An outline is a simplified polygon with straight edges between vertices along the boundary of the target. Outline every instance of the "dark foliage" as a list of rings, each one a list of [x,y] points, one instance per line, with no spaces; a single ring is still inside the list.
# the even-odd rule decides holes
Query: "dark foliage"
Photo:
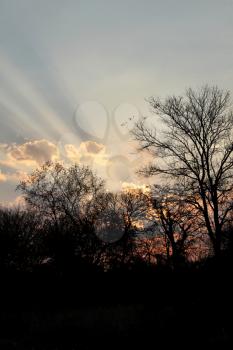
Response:
[[[119,264],[119,256],[122,242],[116,242],[109,246],[98,240],[89,226],[82,227],[74,227],[71,221],[62,219],[56,227],[50,222],[44,222],[43,227],[35,214],[19,210],[1,210],[1,252],[0,349],[91,349],[95,346],[116,349],[120,346],[126,348],[160,346],[174,346],[196,348],[200,346],[212,346],[217,345],[222,348],[230,348],[232,340],[232,326],[229,320],[232,313],[232,245],[230,227],[226,234],[225,247],[220,258],[209,258],[202,261],[177,265],[175,269],[169,266],[149,264],[142,259],[126,259]],[[111,256],[112,268],[106,272],[98,257],[100,253]],[[92,237],[85,247],[82,229]]]

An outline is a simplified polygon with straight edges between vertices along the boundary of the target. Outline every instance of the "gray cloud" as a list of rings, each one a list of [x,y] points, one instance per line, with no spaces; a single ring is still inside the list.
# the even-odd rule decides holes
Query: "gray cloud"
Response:
[[[56,145],[49,141],[45,140],[41,139],[43,140],[36,140],[23,143],[25,144],[11,146],[11,147],[8,153],[11,157],[17,161],[34,161],[39,164],[42,164],[48,161],[50,161],[54,160],[58,158],[58,150]]]

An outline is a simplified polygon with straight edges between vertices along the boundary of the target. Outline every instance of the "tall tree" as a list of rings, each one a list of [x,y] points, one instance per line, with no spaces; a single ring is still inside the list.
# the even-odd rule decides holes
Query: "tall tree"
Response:
[[[139,141],[141,150],[148,150],[155,158],[156,162],[143,169],[143,173],[147,175],[162,175],[179,182],[183,184],[188,203],[196,208],[204,220],[207,232],[212,243],[215,254],[219,255],[221,249],[223,228],[229,219],[229,215],[233,207],[232,197],[233,183],[232,179],[233,171],[233,114],[230,108],[230,94],[216,87],[205,86],[199,90],[188,89],[184,96],[170,96],[163,101],[153,97],[148,100],[152,110],[160,119],[164,128],[158,132],[153,128],[147,125],[145,118],[136,123],[133,133],[135,138]]]

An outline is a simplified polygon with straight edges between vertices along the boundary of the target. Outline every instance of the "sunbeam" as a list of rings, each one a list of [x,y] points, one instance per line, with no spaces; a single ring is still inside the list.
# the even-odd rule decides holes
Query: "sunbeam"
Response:
[[[19,118],[24,122],[28,124],[33,123],[32,129],[37,123],[36,129],[41,131],[41,135],[51,134],[54,130],[58,135],[61,135],[69,130],[66,125],[63,121],[61,116],[57,115],[48,103],[47,103],[45,98],[38,91],[36,87],[35,83],[27,79],[25,72],[21,72],[18,67],[14,65],[10,62],[9,58],[5,58],[1,52],[0,59],[1,75],[3,83],[3,89],[5,81],[11,90],[10,92],[8,88],[8,94],[18,95],[18,100],[21,100],[21,105],[23,102],[23,107],[21,106],[14,108],[14,113],[19,112]],[[9,101],[1,96],[1,102],[9,107]],[[10,106],[18,103],[15,101],[11,101]],[[30,110],[32,114],[29,118],[27,111]],[[26,110],[26,115],[24,114]],[[11,96],[8,96],[9,99]]]

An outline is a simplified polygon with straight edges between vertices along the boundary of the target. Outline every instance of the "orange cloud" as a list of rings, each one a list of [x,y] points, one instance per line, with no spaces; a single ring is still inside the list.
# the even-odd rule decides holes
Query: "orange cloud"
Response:
[[[98,163],[103,163],[106,158],[106,153],[105,155],[106,150],[104,145],[91,141],[85,141],[87,142],[82,142],[78,147],[73,144],[66,144],[64,147],[66,154],[67,158],[72,162],[88,164],[92,163],[94,160]]]
[[[6,175],[4,174],[0,171],[0,182],[5,182],[7,179]]]

